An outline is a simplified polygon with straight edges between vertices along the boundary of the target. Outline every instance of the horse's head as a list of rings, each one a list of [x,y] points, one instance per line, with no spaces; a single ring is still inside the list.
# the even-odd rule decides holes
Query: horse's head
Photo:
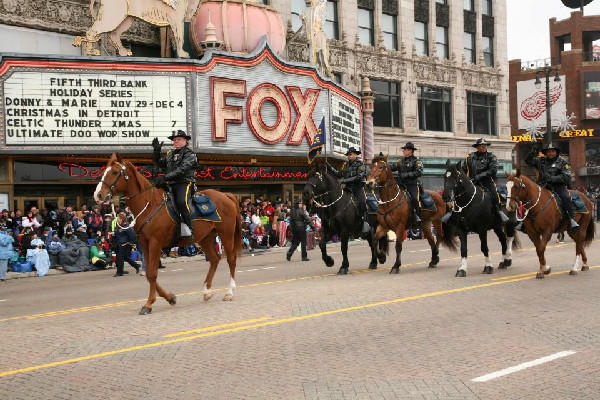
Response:
[[[118,153],[113,153],[97,186],[93,198],[99,203],[105,201],[109,201],[113,195],[121,194],[126,192],[129,177],[127,173],[127,167],[125,162]]]
[[[447,203],[452,207],[455,196],[456,188],[462,189],[463,185],[468,179],[468,178],[463,172],[460,166],[460,162],[456,164],[452,164],[448,159],[446,165],[446,171],[444,177],[444,186],[442,198]]]
[[[380,155],[373,158],[369,174],[366,181],[366,185],[370,188],[373,188],[375,184],[382,185],[388,178],[388,173],[391,173],[391,170],[387,161],[388,159],[388,155],[384,156],[381,152]]]
[[[506,170],[505,173],[507,180],[506,186],[507,190],[507,203],[506,208],[508,212],[512,211],[518,207],[518,203],[524,199],[527,200],[529,196],[527,194],[527,185],[523,178],[524,178],[521,174],[521,170],[517,168],[517,172],[513,174],[508,173]]]
[[[309,172],[307,182],[304,188],[303,193],[303,200],[306,204],[310,204],[316,195],[317,196],[322,195],[328,191],[327,181],[326,176],[326,171],[322,165],[318,165]]]

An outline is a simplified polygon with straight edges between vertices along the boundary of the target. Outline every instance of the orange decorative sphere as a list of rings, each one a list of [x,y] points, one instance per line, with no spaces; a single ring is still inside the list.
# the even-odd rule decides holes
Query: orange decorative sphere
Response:
[[[217,40],[224,42],[226,51],[242,53],[250,53],[256,48],[262,37],[266,35],[269,43],[275,53],[282,54],[285,47],[286,36],[282,22],[277,12],[268,6],[246,0],[213,0],[202,2],[192,20],[190,26],[190,39],[195,50],[199,55],[203,51],[201,44],[206,38],[206,27],[209,22],[214,26]]]

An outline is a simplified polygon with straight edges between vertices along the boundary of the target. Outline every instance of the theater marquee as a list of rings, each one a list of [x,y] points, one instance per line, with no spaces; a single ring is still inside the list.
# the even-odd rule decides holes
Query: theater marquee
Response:
[[[191,133],[193,150],[200,153],[272,154],[278,156],[302,156],[306,154],[322,118],[326,121],[328,153],[342,155],[349,146],[362,147],[362,118],[359,97],[336,84],[321,77],[312,66],[281,61],[264,41],[262,46],[250,55],[208,52],[202,60],[141,59],[70,57],[61,60],[38,56],[0,56],[0,152],[45,153],[72,152],[107,153],[116,150],[126,152],[151,152],[150,142],[155,137],[165,141],[173,130],[181,129]]]

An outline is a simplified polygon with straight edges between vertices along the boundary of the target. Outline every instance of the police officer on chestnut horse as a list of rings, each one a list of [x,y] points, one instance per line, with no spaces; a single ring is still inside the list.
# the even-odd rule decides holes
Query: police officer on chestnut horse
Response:
[[[419,182],[418,178],[423,175],[423,167],[422,163],[413,153],[418,149],[415,148],[413,143],[409,142],[403,147],[402,146],[404,157],[398,160],[396,164],[391,164],[391,169],[398,172],[397,181],[400,186],[404,186],[410,194],[411,200],[411,205],[416,217],[415,223],[421,223],[421,206],[419,192]]]
[[[358,209],[365,223],[368,221],[368,218],[364,185],[367,176],[365,164],[357,157],[362,153],[353,147],[350,147],[347,151],[348,162],[343,164],[341,169],[339,172],[332,166],[328,165],[334,176],[339,179],[339,183],[346,183],[346,188],[350,190],[358,203]]]
[[[490,194],[491,200],[497,214],[503,224],[508,221],[508,217],[502,212],[501,207],[500,199],[495,181],[498,168],[498,164],[496,156],[487,150],[491,143],[480,137],[472,146],[478,151],[468,154],[462,168],[466,174],[473,182],[485,188]],[[451,210],[441,219],[446,224],[452,214]]]
[[[159,187],[166,184],[170,187],[175,198],[176,205],[181,216],[183,222],[189,229],[189,235],[184,236],[184,238],[188,236],[193,237],[193,227],[192,214],[189,206],[189,202],[195,190],[197,159],[196,155],[188,146],[188,141],[192,138],[182,130],[178,130],[168,137],[172,142],[174,149],[168,151],[166,158],[161,158],[161,149],[164,142],[159,143],[157,137],[153,140],[152,145],[154,150],[153,159],[154,162],[164,174],[155,178],[155,186]]]
[[[527,156],[525,160],[526,164],[538,170],[537,181],[540,186],[544,186],[549,190],[556,193],[559,197],[569,217],[568,232],[574,232],[580,227],[575,220],[575,214],[567,187],[571,182],[570,166],[566,160],[559,156],[561,150],[557,147],[550,144],[545,146],[541,150],[543,157],[537,157],[539,151],[537,145],[533,146],[532,150]]]

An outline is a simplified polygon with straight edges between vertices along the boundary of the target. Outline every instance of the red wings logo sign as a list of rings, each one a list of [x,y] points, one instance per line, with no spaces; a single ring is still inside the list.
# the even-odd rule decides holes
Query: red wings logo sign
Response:
[[[526,120],[531,121],[540,117],[540,115],[546,111],[546,100],[545,91],[536,91],[531,97],[527,98],[521,102],[520,109],[521,116]],[[550,90],[550,106],[552,107],[558,100],[561,96],[562,92],[562,85],[560,84]]]

